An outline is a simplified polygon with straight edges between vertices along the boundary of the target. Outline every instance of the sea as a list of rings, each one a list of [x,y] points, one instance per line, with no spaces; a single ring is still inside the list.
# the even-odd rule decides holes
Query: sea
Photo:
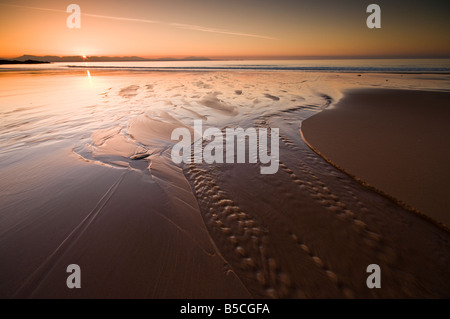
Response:
[[[37,69],[41,70],[76,69],[117,69],[143,71],[212,70],[232,70],[279,71],[346,72],[395,73],[450,73],[450,59],[339,59],[327,60],[321,59],[319,60],[217,60],[195,61],[152,61],[108,62],[59,62],[47,64],[23,65],[1,65],[0,70],[16,69]]]

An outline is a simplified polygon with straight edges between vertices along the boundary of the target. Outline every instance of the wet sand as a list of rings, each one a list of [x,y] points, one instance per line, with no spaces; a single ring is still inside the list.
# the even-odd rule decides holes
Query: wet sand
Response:
[[[348,91],[344,98],[334,107],[311,117],[302,123],[302,131],[305,138],[311,145],[333,163],[376,188],[440,222],[450,226],[450,215],[448,210],[450,206],[448,175],[450,177],[450,143],[450,130],[448,126],[450,119],[450,93],[440,92],[377,89],[361,90]]]
[[[386,86],[384,75],[366,76],[286,72],[96,73],[92,71],[88,77],[79,73],[36,75],[16,74],[0,77],[1,112],[4,125],[0,133],[0,175],[2,186],[0,196],[0,296],[10,298],[385,298],[449,297],[450,234],[445,230],[403,208],[387,198],[363,186],[325,161],[305,144],[300,135],[301,122],[342,98],[342,87]],[[274,175],[260,175],[260,164],[199,164],[177,165],[172,162],[170,133],[174,127],[192,127],[194,119],[203,119],[205,127],[280,128],[280,169]],[[423,88],[448,85],[448,77],[418,80],[416,75],[401,77],[392,74],[390,86]],[[382,272],[382,289],[368,289],[366,267],[374,263],[380,265]],[[70,263],[81,266],[81,289],[68,289],[66,268]]]

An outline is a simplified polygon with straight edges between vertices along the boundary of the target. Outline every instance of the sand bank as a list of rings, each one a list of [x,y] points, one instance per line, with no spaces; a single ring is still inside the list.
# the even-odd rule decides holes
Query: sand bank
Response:
[[[348,91],[344,98],[335,106],[320,113],[304,121],[301,129],[306,140],[316,149],[332,162],[371,185],[389,194],[448,226],[450,222],[450,215],[448,209],[450,205],[450,185],[448,179],[450,175],[450,128],[450,93],[438,92],[379,89],[360,89]]]

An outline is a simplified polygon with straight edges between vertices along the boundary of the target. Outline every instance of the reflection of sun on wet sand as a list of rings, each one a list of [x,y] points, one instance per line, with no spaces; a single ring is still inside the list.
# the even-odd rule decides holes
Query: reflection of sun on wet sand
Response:
[[[365,187],[326,162],[305,144],[299,133],[300,123],[341,98],[341,87],[385,86],[385,75],[321,74],[296,72],[93,72],[88,86],[77,72],[35,76],[12,74],[0,78],[0,92],[3,126],[0,132],[0,177],[2,181],[0,225],[0,260],[0,291],[2,297],[62,297],[66,298],[113,297],[170,298],[307,298],[450,297],[449,272],[450,252],[448,232]],[[260,164],[199,164],[175,165],[170,156],[174,142],[169,138],[173,129],[179,127],[191,128],[195,119],[201,119],[205,127],[280,128],[280,169],[274,175],[260,175]],[[446,87],[446,78],[422,79],[420,75],[403,76],[391,75],[389,85],[395,87]],[[83,288],[70,290],[65,286],[67,264],[80,264]],[[381,265],[383,289],[368,289],[366,268],[371,264]]]

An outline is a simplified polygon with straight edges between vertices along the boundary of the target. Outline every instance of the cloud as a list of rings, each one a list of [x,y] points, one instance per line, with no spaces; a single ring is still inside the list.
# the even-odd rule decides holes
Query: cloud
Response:
[[[167,23],[154,20],[145,19],[141,19],[122,17],[110,16],[94,14],[86,13],[81,12],[81,15],[94,18],[108,19],[112,20],[133,22],[155,24],[161,24],[183,29],[196,31],[203,32],[207,32],[211,33],[233,35],[231,36],[249,37],[273,40],[274,38],[272,37],[254,34],[225,30],[202,26],[186,24],[178,23]],[[64,10],[55,9],[25,6],[9,4],[0,4],[0,5],[14,7],[45,11],[68,13]]]
[[[266,39],[274,39],[274,38],[266,36],[259,35],[247,33],[235,32],[231,31],[212,28],[201,26],[185,24],[175,23],[170,23],[169,25],[179,28],[198,31],[205,32],[233,35],[237,36],[252,37]]]
[[[14,7],[30,9],[45,11],[59,12],[63,12],[66,13],[66,11],[65,10],[53,9],[47,8],[43,8],[27,6],[18,5],[8,4],[0,4],[1,5],[5,6]]]
[[[97,18],[109,19],[113,20],[126,21],[135,22],[146,23],[157,24],[162,22],[160,22],[155,20],[141,19],[131,18],[121,17],[109,16],[93,14],[85,13],[82,12],[81,15],[83,16],[87,16]]]

